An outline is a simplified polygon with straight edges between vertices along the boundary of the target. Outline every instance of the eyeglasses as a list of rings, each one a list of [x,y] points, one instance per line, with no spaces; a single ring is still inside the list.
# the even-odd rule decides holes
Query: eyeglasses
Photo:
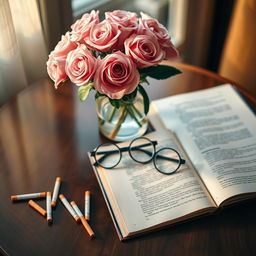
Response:
[[[167,147],[162,148],[157,151],[156,150],[157,141],[152,141],[145,137],[140,137],[131,141],[130,146],[120,148],[119,146],[113,143],[104,143],[98,146],[94,151],[90,152],[91,156],[95,158],[94,166],[100,166],[106,169],[111,169],[117,166],[121,162],[123,152],[128,152],[131,158],[136,162],[145,164],[153,160],[154,166],[156,170],[164,174],[172,174],[176,172],[180,168],[181,164],[185,164],[185,160],[181,158],[179,153],[175,149]]]

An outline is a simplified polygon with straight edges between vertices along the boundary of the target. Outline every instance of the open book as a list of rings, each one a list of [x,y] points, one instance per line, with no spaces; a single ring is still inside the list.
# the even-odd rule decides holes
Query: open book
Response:
[[[140,164],[132,160],[127,152],[123,154],[122,160],[118,166],[112,169],[105,169],[99,166],[93,168],[101,188],[114,223],[120,240],[126,239],[149,231],[162,228],[175,223],[191,219],[197,216],[214,212],[220,207],[256,196],[256,119],[253,113],[230,85],[224,85],[218,87],[169,97],[152,102],[150,118],[157,131],[144,135],[152,140],[158,140],[157,148],[171,147],[177,150],[186,162],[175,174],[169,175],[162,174],[156,170],[152,162],[145,164]],[[118,143],[120,147],[127,146],[129,142]],[[95,159],[89,156],[93,165]]]

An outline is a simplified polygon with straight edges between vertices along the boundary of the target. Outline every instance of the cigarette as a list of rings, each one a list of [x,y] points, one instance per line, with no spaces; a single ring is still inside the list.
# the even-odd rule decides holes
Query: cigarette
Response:
[[[60,194],[59,197],[63,204],[66,208],[76,221],[77,223],[80,219],[79,217],[75,211],[64,196],[63,194]]]
[[[82,213],[79,208],[73,200],[71,203],[71,204],[74,209],[79,217],[84,227],[91,238],[93,238],[95,235],[93,231],[88,223],[84,217]]]
[[[56,205],[58,195],[61,183],[61,178],[59,177],[57,177],[55,183],[53,193],[51,204],[54,208]]]
[[[24,200],[37,198],[41,198],[46,197],[46,192],[41,192],[39,193],[32,193],[26,194],[16,195],[12,195],[11,198],[12,201],[20,200]]]
[[[75,202],[76,201],[73,201],[70,203],[75,211],[79,217],[83,217],[83,215],[79,208]]]
[[[47,221],[49,223],[53,222],[52,221],[52,214],[51,199],[51,192],[47,192],[46,201]]]
[[[93,231],[88,223],[84,217],[82,217],[84,216],[80,217],[82,223],[84,227],[88,233],[91,238],[93,238],[95,235]]]
[[[90,191],[85,191],[85,218],[86,220],[90,220]]]
[[[43,216],[45,217],[47,213],[46,212],[43,208],[34,201],[33,200],[29,200],[29,203],[28,201],[29,206],[30,206]]]

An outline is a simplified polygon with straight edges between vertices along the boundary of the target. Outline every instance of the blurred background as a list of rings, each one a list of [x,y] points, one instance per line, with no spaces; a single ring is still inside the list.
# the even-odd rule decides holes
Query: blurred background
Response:
[[[180,52],[180,57],[177,61],[199,66],[217,73],[238,83],[256,96],[256,53],[255,49],[256,35],[256,0],[149,0],[26,0],[0,0],[0,28],[1,32],[0,43],[0,106],[18,92],[46,75],[46,62],[50,51],[54,49],[62,34],[69,30],[72,23],[86,12],[98,8],[103,16],[105,11],[111,11],[118,9],[138,12],[142,11],[157,19],[168,28],[173,42]]]

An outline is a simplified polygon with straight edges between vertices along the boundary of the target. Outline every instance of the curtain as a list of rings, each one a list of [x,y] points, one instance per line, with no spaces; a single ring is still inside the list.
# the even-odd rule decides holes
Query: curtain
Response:
[[[72,5],[72,0],[37,0],[44,34],[46,45],[47,51],[49,52],[54,49],[55,46],[60,39],[63,34],[70,30],[70,27],[73,22]]]
[[[206,1],[204,0],[188,0],[187,20],[186,24],[185,41],[182,48],[182,61],[208,69],[215,72],[217,71],[223,47],[224,42],[232,13],[235,0],[210,0]]]
[[[256,0],[237,0],[235,7],[234,12],[225,45],[221,60],[221,64],[219,69],[219,73],[224,76],[229,78],[235,81],[248,90],[256,97],[256,53],[255,49],[256,35]]]
[[[46,74],[45,63],[47,59],[47,56],[44,39],[36,0],[27,0],[23,1],[17,0],[0,0],[0,29],[1,33],[0,44],[0,106],[11,97],[24,88],[29,84],[42,77]]]
[[[37,80],[47,75],[46,70],[46,63],[49,53],[54,47],[60,39],[62,34],[69,30],[73,20],[71,4],[71,0],[0,0],[0,29],[1,33],[0,42],[0,106],[20,91]]]

